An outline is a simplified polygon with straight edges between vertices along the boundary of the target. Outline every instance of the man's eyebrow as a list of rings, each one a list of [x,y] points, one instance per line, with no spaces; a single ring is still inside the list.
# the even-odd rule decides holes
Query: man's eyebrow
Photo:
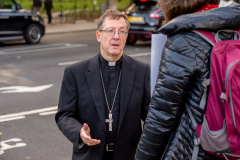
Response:
[[[108,27],[110,28],[105,28],[108,29],[117,29],[113,27]],[[126,27],[122,27],[119,29],[126,29]]]

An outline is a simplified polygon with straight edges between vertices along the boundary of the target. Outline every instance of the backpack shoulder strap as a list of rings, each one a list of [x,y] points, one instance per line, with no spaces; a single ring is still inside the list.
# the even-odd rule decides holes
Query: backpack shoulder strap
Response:
[[[192,30],[192,32],[196,33],[198,35],[208,42],[213,46],[216,44],[215,37],[214,33],[200,30]]]
[[[240,38],[240,29],[237,30],[237,31],[239,34],[239,40]],[[236,39],[237,39],[237,38],[236,37]]]

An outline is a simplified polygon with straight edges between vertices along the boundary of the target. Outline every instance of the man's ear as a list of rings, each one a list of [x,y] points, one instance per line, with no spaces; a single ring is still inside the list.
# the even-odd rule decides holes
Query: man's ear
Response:
[[[97,29],[96,33],[96,37],[99,43],[100,41],[101,43],[101,35],[99,31]]]

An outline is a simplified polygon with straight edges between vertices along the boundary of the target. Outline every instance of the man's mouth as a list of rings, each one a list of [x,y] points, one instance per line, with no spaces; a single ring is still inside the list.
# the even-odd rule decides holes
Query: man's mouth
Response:
[[[119,46],[119,44],[112,44],[112,46]]]

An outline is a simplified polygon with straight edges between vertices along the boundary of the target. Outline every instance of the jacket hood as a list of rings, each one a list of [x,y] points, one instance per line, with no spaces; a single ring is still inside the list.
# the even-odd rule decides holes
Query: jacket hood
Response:
[[[240,28],[240,6],[238,3],[232,2],[229,6],[217,8],[205,11],[188,14],[181,15],[173,19],[163,26],[156,31],[167,35],[171,35],[181,31],[198,30],[204,30],[213,32],[222,29],[231,29],[236,30]]]

